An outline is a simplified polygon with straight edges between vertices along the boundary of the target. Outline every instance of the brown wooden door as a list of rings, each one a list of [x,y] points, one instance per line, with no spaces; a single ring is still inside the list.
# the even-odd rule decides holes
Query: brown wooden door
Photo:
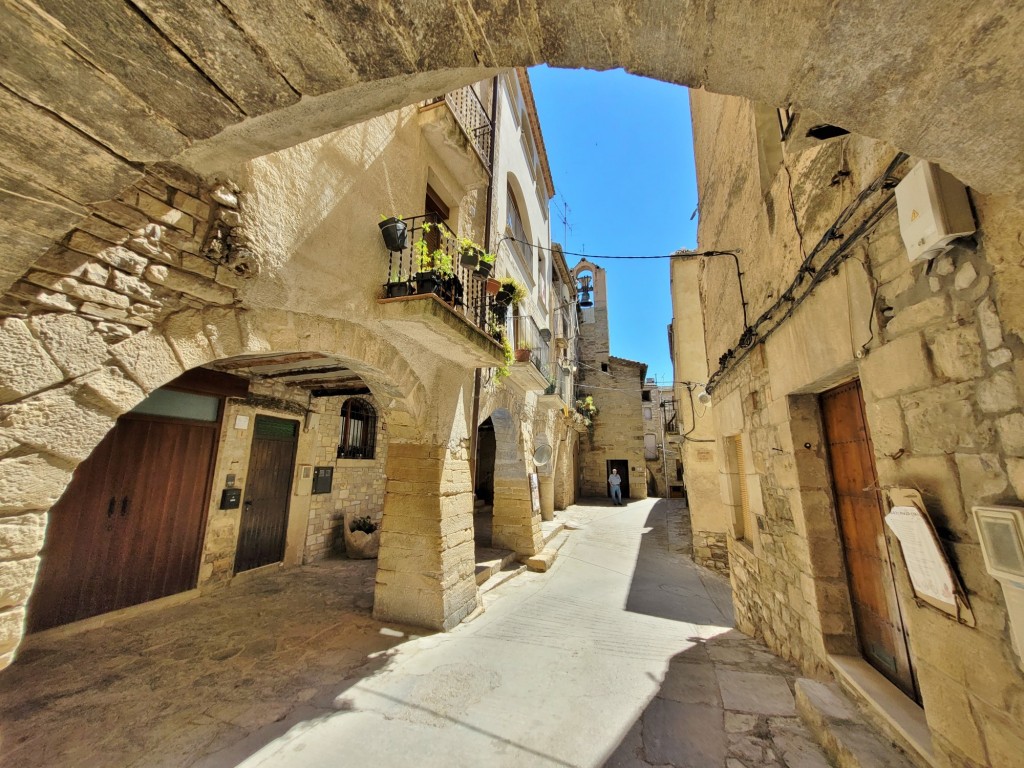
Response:
[[[289,501],[298,431],[298,422],[264,416],[256,416],[241,520],[239,542],[236,552],[235,573],[282,561],[286,540]]]
[[[38,631],[183,591],[195,587],[210,490],[209,479],[217,435],[216,424],[123,416],[90,456],[76,470],[64,495],[51,510],[39,575],[29,606],[28,631]]]
[[[892,565],[884,533],[884,509],[878,489],[872,446],[866,423],[860,383],[855,381],[825,393],[820,398],[851,597],[859,641],[864,658],[908,695],[916,699],[917,695],[905,631],[895,590]]]

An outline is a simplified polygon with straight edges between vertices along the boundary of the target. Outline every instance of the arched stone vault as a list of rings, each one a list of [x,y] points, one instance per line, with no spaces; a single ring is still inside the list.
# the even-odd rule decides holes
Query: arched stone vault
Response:
[[[540,0],[445,6],[335,4],[306,13],[285,0],[204,2],[200,0],[73,3],[43,0],[32,4],[4,5],[2,27],[21,52],[0,67],[2,193],[0,197],[0,282],[7,286],[89,211],[89,205],[111,199],[141,176],[141,165],[175,159],[204,174],[487,77],[499,68],[546,63],[559,67],[624,68],[640,75],[816,113],[822,120],[885,141],[918,157],[934,160],[982,192],[1024,195],[1024,160],[1018,127],[1024,122],[1024,60],[1014,51],[1024,32],[1024,8],[991,3],[939,4],[927,1],[843,3],[813,0],[782,8],[771,2],[755,9],[738,0],[612,2],[598,5],[572,0]]]

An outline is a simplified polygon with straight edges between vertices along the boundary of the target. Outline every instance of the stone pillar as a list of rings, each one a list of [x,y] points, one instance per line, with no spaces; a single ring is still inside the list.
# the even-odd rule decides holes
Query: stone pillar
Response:
[[[548,474],[539,475],[539,483],[541,510],[541,517],[543,521],[552,521],[554,518],[554,479],[552,475]]]
[[[387,478],[374,604],[374,618],[441,630],[450,630],[480,605],[475,578],[475,555],[472,512],[473,504],[468,461],[464,458],[453,458],[445,445],[390,442],[385,466]]]
[[[499,476],[496,472],[493,517],[492,546],[499,549],[509,549],[521,556],[531,556],[537,554],[543,547],[543,540],[540,527],[541,515],[533,513],[528,477],[520,477]]]

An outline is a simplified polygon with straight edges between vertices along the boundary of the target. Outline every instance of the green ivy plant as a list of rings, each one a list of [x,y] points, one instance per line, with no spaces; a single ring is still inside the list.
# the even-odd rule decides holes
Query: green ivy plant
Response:
[[[494,380],[497,385],[510,375],[510,367],[514,362],[514,354],[509,340],[503,336],[501,340],[504,356],[504,365],[498,368],[495,374]]]

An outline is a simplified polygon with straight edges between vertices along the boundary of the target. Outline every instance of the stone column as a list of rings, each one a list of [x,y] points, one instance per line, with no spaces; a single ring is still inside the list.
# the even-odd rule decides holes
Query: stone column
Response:
[[[511,550],[522,556],[531,556],[537,554],[543,547],[543,540],[540,526],[541,516],[533,512],[528,478],[524,476],[518,477],[501,476],[496,471],[495,482],[492,539],[492,547]]]
[[[554,518],[554,477],[550,474],[541,474],[539,477],[540,501],[541,505],[541,517],[543,521],[552,521]]]
[[[454,457],[446,445],[389,442],[386,464],[387,478],[375,594],[374,615],[376,619],[442,630],[450,630],[480,605],[475,578],[475,556],[469,464],[465,457]]]

